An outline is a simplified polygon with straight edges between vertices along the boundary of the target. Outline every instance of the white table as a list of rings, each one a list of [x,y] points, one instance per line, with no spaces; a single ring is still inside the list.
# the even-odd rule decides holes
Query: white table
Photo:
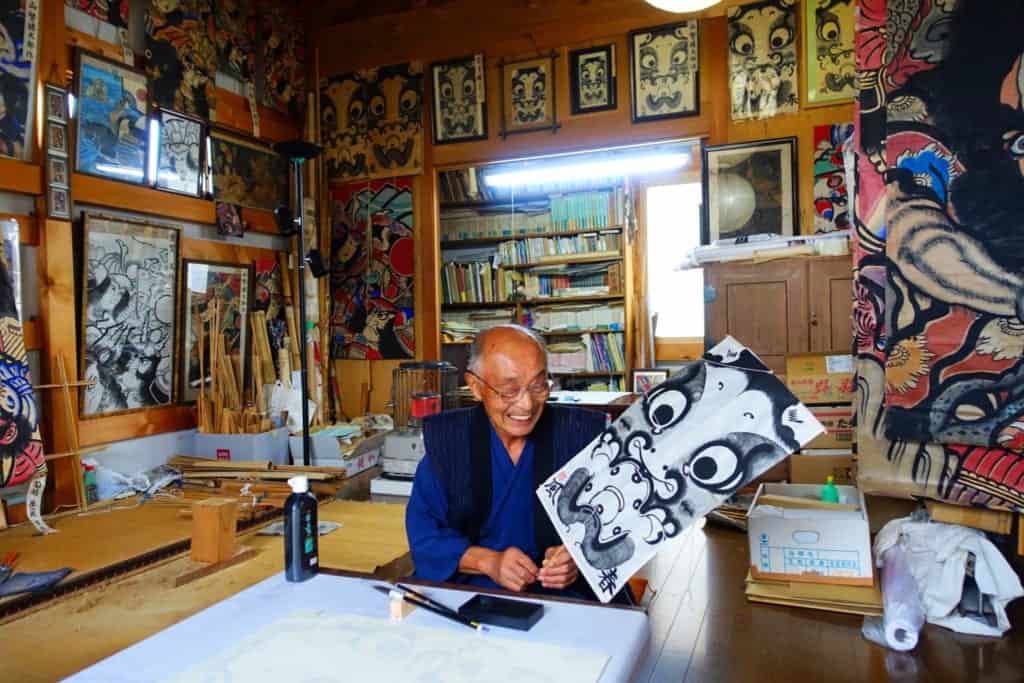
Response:
[[[387,597],[371,588],[383,582],[362,576],[320,574],[304,583],[287,583],[282,572],[126,649],[67,679],[79,683],[117,683],[158,681],[182,673],[195,663],[210,658],[267,625],[298,610],[309,609],[387,619]],[[543,602],[546,610],[542,619],[528,632],[492,627],[490,632],[501,637],[597,651],[610,657],[600,681],[606,683],[631,681],[645,654],[651,634],[647,616],[642,610],[547,600],[528,595],[526,599]],[[455,607],[471,597],[472,591],[429,586],[417,589],[442,603]],[[463,626],[418,608],[407,618],[406,623],[433,628],[465,630]],[[343,680],[344,665],[340,663],[339,680]]]

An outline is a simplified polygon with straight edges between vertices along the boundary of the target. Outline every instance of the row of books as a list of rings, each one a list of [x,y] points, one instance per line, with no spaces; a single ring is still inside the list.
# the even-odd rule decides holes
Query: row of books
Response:
[[[550,203],[551,221],[556,230],[582,230],[605,227],[611,225],[620,225],[624,223],[623,207],[624,195],[622,189],[585,192],[551,196]]]
[[[576,304],[546,305],[533,308],[531,312],[533,328],[548,332],[565,332],[570,333],[574,330],[611,329],[624,329],[624,306],[618,302],[608,304]]]
[[[480,212],[470,209],[442,212],[440,221],[441,239],[445,241],[454,241],[468,239],[510,238],[534,234],[556,232],[546,204],[540,207],[527,207],[527,210],[488,212]]]
[[[453,202],[484,201],[498,199],[499,195],[497,190],[481,182],[476,168],[468,168],[440,172],[439,177],[439,186],[440,198],[442,202]]]
[[[526,297],[530,299],[548,297],[579,297],[613,295],[619,295],[622,291],[622,263],[608,264],[599,264],[575,265],[545,271],[540,270],[524,271],[517,273],[522,279],[521,289]]]
[[[460,342],[471,341],[481,331],[497,325],[515,322],[515,309],[509,306],[508,308],[467,311],[446,311],[441,322],[441,329],[443,340],[447,342]]]
[[[443,304],[462,303],[506,302],[512,291],[512,274],[494,267],[489,261],[479,261],[477,262],[453,262],[445,263],[442,268],[442,300]]]
[[[451,261],[444,264],[441,272],[442,303],[506,303],[514,293],[528,299],[620,295],[622,291],[622,263],[608,265],[604,263],[573,265],[556,267],[548,266],[548,270],[516,271],[497,267],[489,260],[463,262]]]
[[[607,255],[613,259],[621,255],[622,238],[620,230],[610,230],[566,237],[521,239],[501,243],[499,247],[501,262],[506,265],[518,265],[542,262],[547,259],[560,259],[568,256],[587,255]]]
[[[549,367],[552,373],[623,372],[625,368],[623,334],[618,332],[591,334],[586,332],[577,340],[560,342],[549,345]]]

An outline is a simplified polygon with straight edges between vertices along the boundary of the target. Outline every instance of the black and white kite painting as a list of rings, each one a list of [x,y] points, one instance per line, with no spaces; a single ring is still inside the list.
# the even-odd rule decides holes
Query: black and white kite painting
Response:
[[[562,540],[595,594],[605,602],[666,543],[739,489],[824,431],[812,414],[751,351],[729,336],[702,357],[637,401],[590,444],[538,488],[537,493]]]

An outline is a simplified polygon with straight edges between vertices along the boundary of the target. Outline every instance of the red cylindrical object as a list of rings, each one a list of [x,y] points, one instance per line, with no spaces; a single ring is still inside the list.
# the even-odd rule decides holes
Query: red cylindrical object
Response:
[[[434,414],[441,412],[441,398],[440,394],[435,392],[425,393],[414,394],[411,401],[411,413],[412,417],[421,419]]]

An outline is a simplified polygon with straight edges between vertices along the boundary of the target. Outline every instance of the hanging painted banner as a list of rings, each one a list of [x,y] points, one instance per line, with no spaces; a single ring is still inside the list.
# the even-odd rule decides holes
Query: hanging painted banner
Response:
[[[751,351],[729,336],[697,361],[645,394],[590,444],[536,490],[542,504],[584,578],[602,602],[608,602],[638,569],[690,524],[710,512],[732,494],[824,431],[820,423]]]
[[[325,156],[328,180],[341,182],[419,174],[423,172],[423,67],[416,62],[366,70],[326,79],[321,84],[320,112],[322,141],[325,147]]]
[[[38,0],[0,0],[0,156],[12,157],[18,159],[29,159],[31,152],[31,126],[35,97],[33,87],[35,81],[38,50],[39,16]]]
[[[850,218],[848,212],[848,195],[844,162],[844,146],[850,144],[853,131],[853,124],[835,124],[815,127],[813,135],[814,143],[814,232],[821,233],[850,228]]]
[[[375,181],[333,187],[331,191],[333,206],[333,261],[331,275],[333,357],[377,359],[411,358],[415,356],[414,319],[413,260],[414,256],[412,182],[411,178],[399,178],[389,181]]]
[[[247,2],[230,1],[217,1],[215,11],[215,38],[218,70],[244,82],[251,82],[255,76],[256,66],[256,55],[254,45],[256,15],[254,9]]]
[[[89,16],[116,27],[127,31],[130,12],[130,0],[63,0],[66,6],[82,12]]]
[[[153,103],[163,108],[209,120],[215,105],[215,88],[214,81],[217,69],[217,56],[214,15],[212,0],[152,0],[146,12],[146,70],[149,77]]]
[[[856,118],[855,287],[854,335],[857,355],[859,484],[866,492],[933,497],[961,504],[1024,508],[1021,382],[1024,329],[1020,300],[1024,242],[1017,232],[1004,229],[1024,212],[1024,79],[1020,67],[1024,44],[1018,28],[1024,18],[1024,2],[887,4],[884,0],[861,0],[858,13],[857,52],[860,89]]]
[[[4,249],[0,251],[0,385],[4,398],[0,405],[0,489],[27,483],[26,504],[27,515],[37,530],[44,534],[54,531],[42,521],[42,497],[46,481],[47,467],[39,430],[39,414],[32,386],[19,311],[20,302],[16,296],[21,284],[14,279],[19,268],[7,256],[18,248],[18,222],[9,219],[1,221],[4,237]]]
[[[797,19],[796,0],[761,0],[763,1],[728,8],[728,51],[732,119],[737,120],[769,117],[798,111],[799,100],[797,50]]]
[[[304,23],[300,10],[294,2],[290,7],[287,3],[276,1],[259,3],[259,15],[262,19],[261,32],[263,86],[262,91],[262,104],[289,113],[294,117],[301,117],[305,109],[306,94],[305,53],[306,40],[303,29]]]

